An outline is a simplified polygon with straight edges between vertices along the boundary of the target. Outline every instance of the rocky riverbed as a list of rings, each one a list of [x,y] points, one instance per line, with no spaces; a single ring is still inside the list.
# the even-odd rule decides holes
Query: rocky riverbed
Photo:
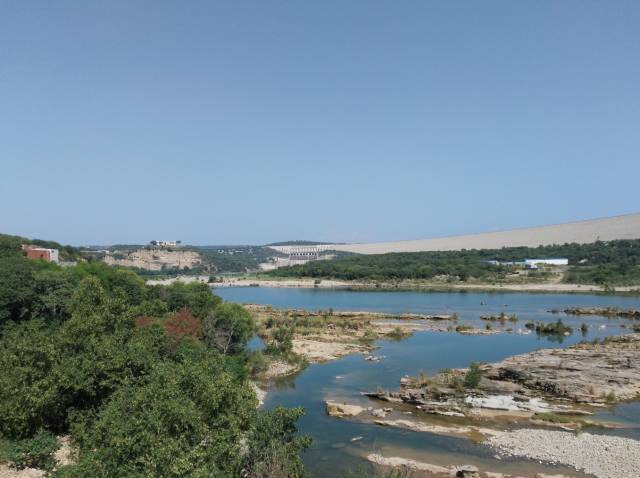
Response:
[[[353,354],[368,354],[375,348],[372,341],[382,338],[398,340],[409,336],[413,333],[419,331],[439,332],[454,331],[464,334],[484,335],[498,332],[465,325],[457,325],[458,316],[454,314],[393,314],[359,311],[335,311],[331,310],[309,311],[298,309],[274,309],[268,306],[249,305],[245,306],[253,315],[258,325],[258,335],[266,342],[270,341],[274,331],[281,327],[290,328],[293,333],[293,352],[309,363],[317,363],[329,361]],[[281,371],[285,374],[293,373],[291,368],[279,366],[270,368],[266,375],[273,377]]]
[[[621,426],[593,419],[594,411],[606,404],[640,398],[640,334],[632,334],[592,343],[582,343],[563,349],[545,349],[511,357],[497,363],[477,366],[474,370],[478,373],[475,381],[469,379],[470,369],[443,370],[435,376],[403,377],[398,391],[377,390],[363,394],[381,404],[370,407],[344,403],[335,403],[327,407],[327,413],[331,415],[419,432],[470,438],[485,443],[504,455],[534,459],[545,463],[566,465],[601,478],[640,475],[640,442],[632,439],[586,433],[575,434],[566,432],[586,429],[590,427],[607,428]],[[452,473],[448,470],[440,470],[441,474]]]
[[[463,478],[524,478],[522,474],[515,475],[492,471],[481,470],[477,467],[472,465],[453,465],[445,466],[429,463],[408,458],[393,456],[386,456],[376,453],[367,454],[367,460],[385,468],[395,469],[410,470],[411,476],[415,476],[417,472],[422,476],[444,478],[448,477]],[[527,475],[536,478],[570,478],[562,474],[555,474],[535,473],[535,475]]]
[[[488,439],[487,443],[502,454],[508,456],[524,457],[542,461],[547,463],[568,465],[588,474],[592,474],[599,478],[609,478],[636,477],[640,475],[640,441],[614,436],[597,435],[586,433],[577,434],[557,431],[526,429],[520,429],[495,435]]]
[[[512,392],[529,396],[543,395],[548,397],[582,403],[610,403],[622,400],[630,400],[640,398],[640,334],[631,334],[619,337],[611,337],[602,342],[578,344],[564,349],[544,349],[525,354],[510,357],[501,362],[481,367],[485,382],[482,388],[487,389],[508,387]]]
[[[452,411],[469,414],[467,407],[510,411],[549,412],[571,414],[566,403],[594,405],[608,404],[623,400],[632,400],[640,397],[640,334],[631,334],[619,337],[611,337],[601,342],[583,343],[562,349],[543,349],[525,354],[510,357],[498,363],[478,365],[476,383],[469,383],[469,369],[444,370],[433,377],[402,377],[399,391],[379,391],[365,393],[369,397],[387,401],[402,402],[416,406],[422,410],[436,414]],[[583,414],[588,413],[574,409],[573,414]]]

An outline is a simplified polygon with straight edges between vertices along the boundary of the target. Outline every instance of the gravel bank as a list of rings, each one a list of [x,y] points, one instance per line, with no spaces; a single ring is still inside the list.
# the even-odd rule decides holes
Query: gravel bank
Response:
[[[576,435],[572,433],[544,430],[521,429],[513,431],[501,433],[490,438],[486,443],[498,450],[502,454],[529,458],[555,464],[564,464],[594,475],[599,478],[615,478],[637,476],[640,471],[640,441],[619,437],[612,436],[594,435],[587,433]]]

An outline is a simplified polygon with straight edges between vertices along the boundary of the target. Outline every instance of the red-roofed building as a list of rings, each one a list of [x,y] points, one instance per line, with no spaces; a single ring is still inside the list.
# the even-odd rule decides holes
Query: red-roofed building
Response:
[[[49,249],[35,246],[31,245],[22,245],[22,250],[24,255],[28,258],[34,260],[40,259],[45,261],[59,263],[59,251],[56,249]]]

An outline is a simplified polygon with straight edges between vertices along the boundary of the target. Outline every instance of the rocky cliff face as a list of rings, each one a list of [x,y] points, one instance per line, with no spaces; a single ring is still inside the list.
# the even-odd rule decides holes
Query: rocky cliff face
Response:
[[[202,259],[197,252],[186,250],[169,250],[147,249],[141,249],[131,252],[115,252],[105,256],[104,260],[107,264],[120,266],[131,267],[154,271],[159,271],[165,269],[176,269],[192,268],[202,263]]]

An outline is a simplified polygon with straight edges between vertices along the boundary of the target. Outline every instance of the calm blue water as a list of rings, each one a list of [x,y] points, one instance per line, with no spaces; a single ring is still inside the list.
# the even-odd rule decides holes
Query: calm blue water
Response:
[[[640,299],[632,297],[557,294],[386,292],[371,292],[336,290],[259,288],[222,288],[214,291],[225,300],[242,303],[268,304],[278,308],[361,310],[395,313],[458,313],[460,322],[483,326],[480,315],[504,312],[517,314],[521,321],[504,327],[522,328],[525,321],[554,321],[560,318],[578,331],[563,340],[562,344],[532,335],[520,335],[509,333],[487,336],[468,336],[455,333],[420,332],[401,342],[378,341],[376,354],[387,356],[382,362],[368,362],[358,355],[323,364],[312,365],[295,377],[281,381],[269,390],[265,406],[303,406],[307,413],[300,422],[301,431],[312,435],[315,444],[305,455],[305,463],[316,477],[332,477],[361,463],[364,455],[373,452],[416,459],[444,465],[471,463],[488,470],[505,472],[542,471],[545,467],[533,463],[513,460],[495,460],[491,451],[468,440],[388,428],[327,417],[322,403],[326,398],[339,399],[368,406],[379,406],[360,396],[360,392],[374,390],[379,386],[388,389],[398,389],[400,377],[406,374],[416,375],[422,370],[430,375],[442,368],[466,367],[471,361],[495,362],[511,355],[523,353],[536,349],[571,345],[580,341],[624,333],[629,321],[587,317],[569,317],[562,314],[549,314],[547,310],[586,306],[611,306],[640,309]],[[640,408],[637,402],[602,411],[603,417],[627,423],[631,428],[615,432],[640,439]],[[578,330],[582,321],[591,325],[585,337]],[[362,441],[350,442],[355,436],[363,436]]]

